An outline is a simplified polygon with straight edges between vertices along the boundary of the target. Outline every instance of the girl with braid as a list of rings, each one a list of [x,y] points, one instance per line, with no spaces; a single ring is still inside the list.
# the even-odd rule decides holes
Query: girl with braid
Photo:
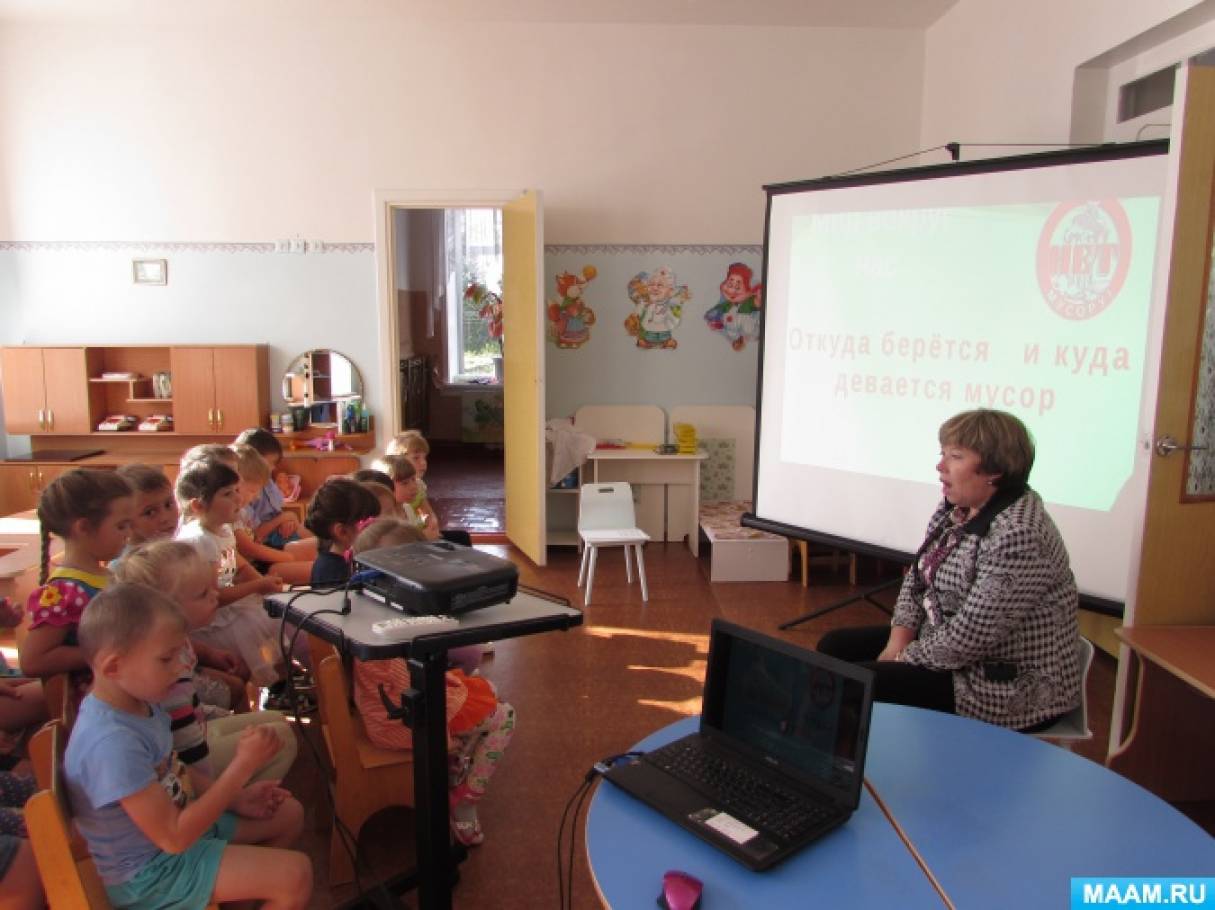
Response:
[[[76,629],[87,603],[108,584],[106,565],[125,549],[130,535],[135,506],[135,494],[125,479],[113,471],[72,469],[54,480],[40,495],[37,513],[41,528],[41,561],[40,586],[31,593],[27,605],[29,632],[20,650],[20,664],[25,675],[46,679],[59,673],[70,672],[79,692],[90,680],[88,664],[76,640]],[[61,562],[53,571],[48,571],[51,534],[63,539],[64,549]]]

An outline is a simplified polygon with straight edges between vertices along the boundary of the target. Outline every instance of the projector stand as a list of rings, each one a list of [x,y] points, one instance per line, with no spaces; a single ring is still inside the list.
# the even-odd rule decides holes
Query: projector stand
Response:
[[[872,595],[901,583],[903,579],[902,572],[896,577],[869,588],[857,594],[802,615],[780,625],[779,629],[786,630],[810,620],[824,615],[859,601],[865,601],[889,614],[893,612],[885,605],[873,599]]]

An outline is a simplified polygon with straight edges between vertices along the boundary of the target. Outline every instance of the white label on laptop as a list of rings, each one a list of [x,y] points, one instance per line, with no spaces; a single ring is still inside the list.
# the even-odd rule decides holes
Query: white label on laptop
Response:
[[[759,832],[751,828],[737,819],[723,812],[719,812],[703,820],[703,823],[738,844],[744,844],[757,836]]]

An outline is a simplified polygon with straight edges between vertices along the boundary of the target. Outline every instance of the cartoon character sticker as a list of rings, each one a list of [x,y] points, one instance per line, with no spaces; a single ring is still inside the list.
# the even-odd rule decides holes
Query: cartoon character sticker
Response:
[[[710,330],[722,333],[735,351],[742,351],[748,340],[758,339],[760,324],[760,311],[762,304],[762,283],[751,285],[753,274],[751,267],[736,261],[728,267],[726,277],[719,287],[721,297],[718,303],[703,314]]]
[[[550,298],[547,311],[548,319],[548,336],[558,348],[573,349],[579,348],[590,339],[590,328],[596,321],[595,313],[582,298],[587,284],[597,276],[597,270],[593,265],[587,265],[582,270],[580,277],[569,272],[563,272],[556,276],[556,287],[560,300]]]
[[[674,273],[669,267],[663,266],[652,272],[640,272],[629,281],[628,292],[635,310],[625,321],[624,325],[629,335],[635,337],[637,346],[643,348],[674,349],[679,345],[672,335],[673,330],[680,324],[683,305],[690,301],[692,296],[686,285],[677,286]]]

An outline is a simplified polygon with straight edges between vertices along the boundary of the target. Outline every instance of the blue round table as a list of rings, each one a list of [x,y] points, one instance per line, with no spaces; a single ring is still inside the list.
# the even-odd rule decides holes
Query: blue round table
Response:
[[[865,776],[956,907],[1013,908],[1068,906],[1071,876],[1209,876],[1215,873],[1215,840],[1164,801],[1100,765],[1037,739],[969,719],[913,708],[875,704]],[[855,815],[844,825],[769,871],[755,874],[613,786],[601,782],[588,812],[586,839],[591,872],[604,903],[615,908],[654,906],[665,870],[682,869],[705,882],[703,910],[764,907],[942,907],[942,901],[900,835],[866,790]],[[649,736],[635,747],[647,751],[695,730],[697,718],[685,718]]]

